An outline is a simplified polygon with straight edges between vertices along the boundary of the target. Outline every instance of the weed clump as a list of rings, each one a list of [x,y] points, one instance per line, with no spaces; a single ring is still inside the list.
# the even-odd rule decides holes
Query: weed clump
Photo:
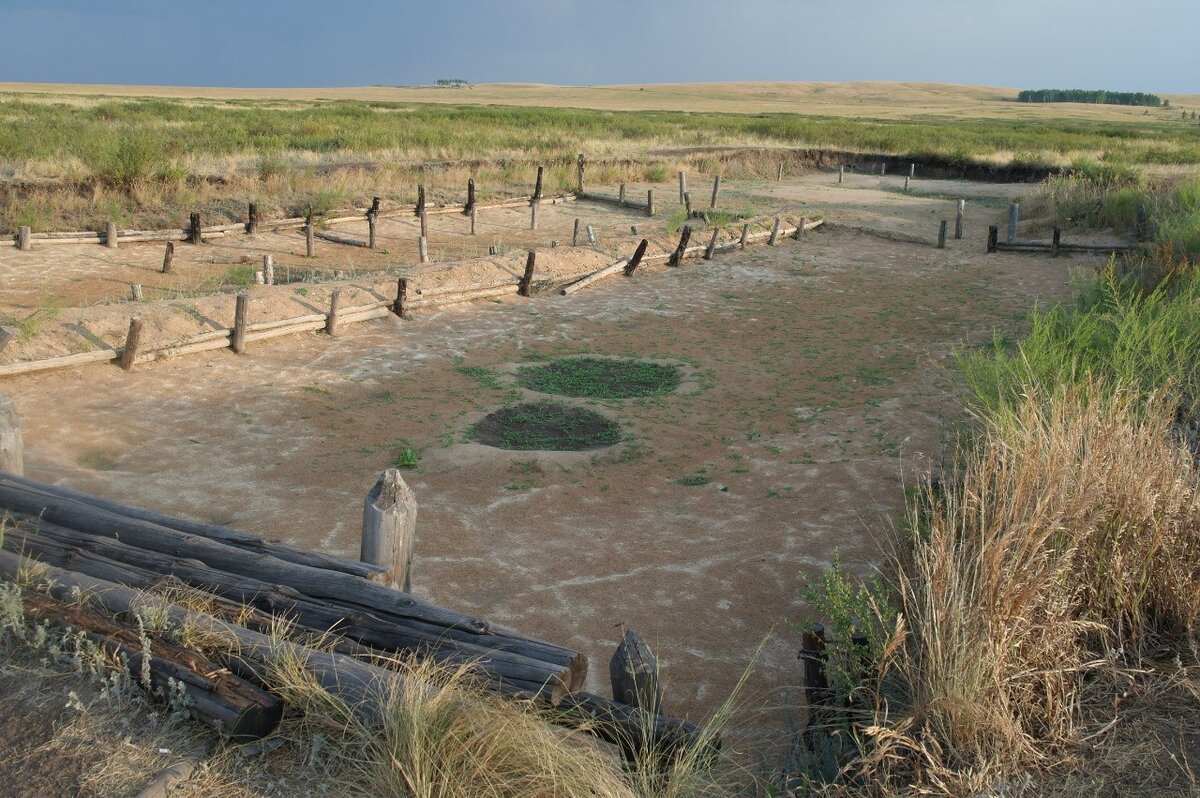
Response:
[[[522,387],[539,392],[574,397],[607,398],[616,399],[664,395],[672,392],[680,386],[681,378],[678,367],[631,359],[589,358],[572,358],[555,361],[549,364],[523,367],[518,371],[517,382]]]
[[[620,441],[620,428],[617,423],[589,410],[571,407],[553,402],[538,402],[521,404],[493,412],[475,425],[470,434],[472,439],[489,446],[510,450],[580,451],[614,445]]]

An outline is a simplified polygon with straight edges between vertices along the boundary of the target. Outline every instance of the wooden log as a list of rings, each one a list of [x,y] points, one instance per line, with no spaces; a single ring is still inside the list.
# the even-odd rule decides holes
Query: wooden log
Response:
[[[987,244],[987,253],[990,254],[997,252],[998,246],[998,226],[992,224],[989,229]]]
[[[662,692],[657,659],[642,637],[633,629],[627,628],[610,661],[609,672],[612,691],[614,701],[643,710],[652,716],[662,715]]]
[[[684,203],[687,192],[686,173],[683,171],[679,171],[678,175],[679,191],[679,199],[680,203]]]
[[[371,248],[370,242],[338,235],[323,231],[314,232],[315,237],[327,241],[343,245],[364,248]]]
[[[196,245],[202,244],[204,239],[201,221],[201,216],[197,211],[190,214],[188,238],[189,243]]]
[[[688,721],[662,715],[654,715],[590,693],[574,693],[565,697],[552,716],[571,725],[581,724],[597,737],[620,747],[628,760],[644,753],[650,753],[669,761],[698,746],[704,746],[707,750],[702,754],[706,760],[720,749],[720,737],[715,733],[706,733]]]
[[[143,301],[144,297],[142,286],[138,283],[133,283],[131,286],[131,297],[132,301],[139,302]]]
[[[264,737],[276,728],[282,717],[284,706],[282,699],[218,666],[198,651],[178,646],[155,635],[147,635],[117,623],[102,614],[25,589],[21,597],[22,609],[26,620],[40,625],[44,624],[82,636],[117,661],[123,662],[130,675],[140,681],[148,673],[150,682],[141,686],[164,697],[179,689],[185,690],[189,700],[189,710],[201,723],[217,729],[234,740],[246,740]]]
[[[168,241],[165,246],[164,254],[161,271],[164,274],[168,274],[172,272],[173,261],[174,257],[174,243],[169,241]]]
[[[680,240],[675,250],[669,258],[668,265],[674,267],[680,266],[684,257],[691,234],[692,230],[690,226],[685,224],[682,227]]]
[[[577,217],[574,222],[572,241],[572,245],[573,247],[578,245],[578,241],[580,229],[581,220]]]
[[[117,226],[115,221],[110,220],[106,222],[106,230],[104,238],[106,248],[114,249],[118,248],[118,241]]]
[[[402,319],[407,318],[407,308],[408,282],[407,278],[399,278],[397,284],[397,292],[395,300],[392,306],[392,312],[398,317]]]
[[[956,214],[954,238],[960,241],[963,237],[963,231],[965,208],[965,199],[958,199],[956,207]]]
[[[780,234],[782,221],[781,217],[776,217],[768,242],[768,246],[776,246]]]
[[[22,476],[24,472],[23,467],[23,442],[20,421],[19,417],[11,400],[6,396],[0,394],[0,471],[7,475]]]
[[[424,234],[418,237],[418,248],[419,262],[423,264],[429,262],[427,237]]]
[[[74,490],[66,486],[49,484],[5,473],[0,479],[0,485],[46,496],[55,496],[65,498],[122,516],[144,521],[179,532],[209,539],[219,543],[252,552],[262,553],[289,562],[332,571],[337,571],[361,578],[374,578],[383,572],[379,567],[283,543],[272,543],[257,535],[220,526],[164,514]],[[228,334],[228,331],[216,331],[215,335]]]
[[[710,205],[710,209],[716,209],[721,183],[721,176],[717,174],[714,178]]]
[[[937,240],[937,249],[945,249],[948,226],[948,220],[941,220],[939,224],[939,230]]]
[[[410,301],[408,307],[412,308],[435,307],[514,295],[517,283],[508,283],[504,285],[485,288],[467,289],[455,292],[435,295],[425,299]]]
[[[531,199],[535,201],[542,199],[543,189],[544,165],[538,165],[536,175],[535,188]]]
[[[586,159],[583,154],[579,154],[577,161],[577,193],[583,194],[585,189],[585,171]]]
[[[236,296],[235,307],[234,324],[230,341],[230,348],[239,355],[245,351],[248,320],[248,294],[240,293]]]
[[[1061,245],[1061,229],[1057,226],[1055,226],[1052,231],[1052,236],[1051,253],[1052,257],[1059,257]]]
[[[632,277],[635,271],[642,261],[648,246],[648,239],[642,239],[640,242],[633,255],[628,261],[624,269],[624,275],[627,277]]]
[[[531,289],[536,263],[536,250],[529,250],[526,265],[517,290],[518,295],[528,297],[531,295]]]
[[[748,241],[750,227],[750,223],[745,223],[744,222],[739,240],[739,248],[744,250],[746,248]]]
[[[101,349],[70,355],[57,357],[35,361],[26,361],[0,365],[0,376],[10,376],[65,368],[92,363],[110,361],[120,356],[120,350],[114,349]]]
[[[1013,201],[1009,206],[1009,215],[1007,237],[1007,243],[1015,243],[1017,240],[1017,228],[1019,220],[1019,203]]]
[[[654,194],[653,189],[647,189],[647,195],[646,210],[647,216],[653,217],[655,212],[654,201]]]
[[[26,225],[23,225],[18,227],[17,244],[18,250],[27,251],[31,249],[31,245],[30,241],[31,231],[30,227]]]
[[[341,289],[334,288],[330,295],[330,308],[327,317],[325,330],[328,335],[334,336],[338,333],[339,311],[341,293]]]
[[[604,278],[615,274],[624,270],[628,264],[628,260],[623,259],[594,272],[563,287],[559,292],[563,295],[568,295],[583,289]]]
[[[139,316],[133,316],[130,320],[124,347],[121,352],[120,367],[126,371],[130,371],[134,365],[138,352],[143,323]]]
[[[10,326],[0,326],[0,352],[2,352],[9,343],[18,337],[18,333],[16,329]]]
[[[252,235],[258,233],[259,219],[259,215],[257,203],[253,202],[248,202],[248,216],[245,228],[246,233]]]
[[[711,260],[714,254],[715,249],[720,231],[719,228],[714,228],[708,245],[703,256],[705,260]]]
[[[406,593],[411,592],[411,570],[415,541],[418,506],[415,497],[395,468],[389,468],[383,472],[365,499],[360,552],[360,560],[386,568],[385,583]]]
[[[312,210],[310,209],[306,218],[304,230],[305,234],[306,252],[306,257],[311,258],[315,256],[315,233]]]

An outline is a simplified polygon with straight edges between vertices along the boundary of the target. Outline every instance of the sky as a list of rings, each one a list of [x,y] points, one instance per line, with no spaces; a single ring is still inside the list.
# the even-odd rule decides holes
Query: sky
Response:
[[[428,84],[439,78],[461,78],[474,82],[536,82],[576,85],[740,80],[819,81],[888,80],[966,83],[1029,88],[1071,88],[1200,93],[1200,0],[789,0],[497,0],[347,1],[192,0],[0,0],[4,39],[0,47],[0,81],[258,87],[312,87]]]

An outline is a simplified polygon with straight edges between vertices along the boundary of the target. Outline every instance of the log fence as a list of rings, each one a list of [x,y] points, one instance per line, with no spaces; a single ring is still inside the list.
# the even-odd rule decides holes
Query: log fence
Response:
[[[993,224],[989,229],[986,252],[990,254],[1002,252],[1046,253],[1056,258],[1063,253],[1110,255],[1134,253],[1145,249],[1144,245],[1111,243],[1091,244],[1070,244],[1062,242],[1062,233],[1060,228],[1054,227],[1052,231],[1052,238],[1051,242],[1014,240],[1008,241],[1000,240],[999,226]]]

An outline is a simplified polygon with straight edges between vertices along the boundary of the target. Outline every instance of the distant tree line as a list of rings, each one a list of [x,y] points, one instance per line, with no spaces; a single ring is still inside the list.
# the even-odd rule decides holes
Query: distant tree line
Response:
[[[1094,91],[1074,89],[1067,90],[1057,89],[1043,89],[1041,90],[1022,90],[1018,96],[1018,101],[1033,103],[1068,102],[1158,107],[1169,107],[1169,102],[1154,94],[1141,92],[1119,92],[1099,90]]]
[[[450,79],[437,79],[435,84],[439,87],[462,88],[470,87],[471,84],[466,80],[458,78]]]

